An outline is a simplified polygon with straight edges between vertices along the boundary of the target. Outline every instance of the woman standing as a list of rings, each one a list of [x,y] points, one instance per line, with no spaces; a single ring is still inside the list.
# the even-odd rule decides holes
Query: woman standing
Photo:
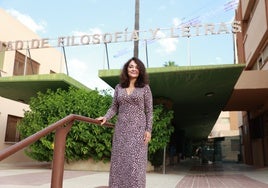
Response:
[[[133,57],[127,61],[123,67],[120,77],[120,83],[115,88],[115,90],[112,104],[105,116],[97,118],[103,124],[117,114],[118,115],[113,138],[109,184],[109,188],[145,188],[146,184],[146,171],[147,163],[148,143],[151,139],[153,113],[152,94],[149,86],[149,82],[145,67],[143,63],[140,59]]]

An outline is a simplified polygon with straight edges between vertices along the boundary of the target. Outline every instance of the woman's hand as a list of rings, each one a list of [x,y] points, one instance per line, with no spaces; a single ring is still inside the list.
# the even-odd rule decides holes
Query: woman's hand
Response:
[[[106,117],[99,117],[95,119],[101,121],[101,125],[104,125],[102,124],[106,123],[107,120]]]
[[[144,135],[144,141],[145,145],[149,143],[151,139],[151,133],[147,131],[146,131]]]

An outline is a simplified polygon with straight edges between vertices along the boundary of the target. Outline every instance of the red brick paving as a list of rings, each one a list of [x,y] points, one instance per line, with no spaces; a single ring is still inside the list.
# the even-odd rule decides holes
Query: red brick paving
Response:
[[[215,171],[213,172],[218,171],[223,171],[223,168],[221,164],[215,164],[209,165],[206,164],[202,165],[195,165],[190,168],[190,171],[199,171],[204,172]]]
[[[184,177],[176,186],[176,188],[267,188],[268,184],[263,183],[255,180],[243,175],[237,174],[231,175],[211,174],[189,174]]]
[[[200,165],[193,165],[190,169],[189,174],[188,174],[182,178],[180,182],[176,185],[176,188],[268,188],[268,184],[263,183],[241,174],[224,174],[224,170],[222,164],[214,164],[210,165],[206,164]]]

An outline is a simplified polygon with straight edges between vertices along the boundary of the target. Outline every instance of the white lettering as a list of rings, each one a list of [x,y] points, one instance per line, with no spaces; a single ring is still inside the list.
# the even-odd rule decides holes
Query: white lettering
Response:
[[[124,33],[121,32],[115,32],[114,36],[115,34],[115,40],[113,41],[118,42],[118,39],[122,37],[121,35]]]
[[[127,32],[128,28],[121,32],[108,33],[100,34],[87,35],[77,36],[61,36],[56,39],[49,40],[49,38],[37,39],[33,39],[28,41],[24,41],[20,40],[4,42],[5,41],[0,41],[0,51],[7,50],[7,51],[16,50],[21,50],[29,48],[35,49],[40,48],[56,47],[67,46],[74,46],[94,44],[118,42],[123,42],[143,40],[150,40],[161,39],[161,37],[157,37],[160,31],[162,38],[171,38],[188,37],[204,35],[215,34],[225,34],[241,32],[242,29],[240,21],[235,21],[231,24],[231,28],[228,28],[227,23],[222,22],[222,23],[216,25],[211,23],[207,24],[183,25],[182,27],[172,27],[168,29],[154,28],[156,29],[150,29],[146,31],[134,30],[131,32]]]
[[[32,49],[36,49],[39,48],[40,44],[40,41],[37,39],[32,39],[31,46]]]
[[[47,38],[45,38],[41,40],[41,48],[48,48],[49,46],[49,39]]]
[[[156,30],[150,29],[149,31],[151,32],[152,36],[151,40],[152,40],[156,39],[157,33],[160,29],[158,27]]]
[[[128,34],[127,29],[129,28],[126,28],[124,34],[124,41],[127,42],[127,38]]]
[[[73,36],[70,37],[69,35],[66,40],[67,44],[66,42],[65,46],[70,46],[72,43],[72,41],[71,41],[73,37]]]
[[[133,41],[138,41],[139,39],[139,34],[138,36],[139,31],[135,30],[132,32],[131,39]]]
[[[239,21],[234,21],[232,24],[232,32],[234,33],[241,32],[242,31],[240,23],[242,22]]]
[[[18,50],[22,50],[23,48],[23,41],[19,40],[15,42],[15,49]]]
[[[100,44],[100,37],[102,37],[98,34],[94,34],[93,37],[93,44]]]
[[[76,43],[76,38],[77,37],[73,36],[72,35],[71,46],[78,46],[79,44],[80,43]]]
[[[112,35],[109,33],[105,33],[103,37],[103,42],[106,43],[111,43],[112,41]],[[109,39],[107,41],[107,37],[108,35]]]
[[[12,45],[12,42],[10,40],[7,44],[6,49],[7,51],[11,50],[15,50],[14,49]]]
[[[90,43],[90,36],[88,35],[85,35],[81,36],[81,37],[80,41],[82,45],[86,45]]]
[[[229,32],[227,27],[225,23],[222,22],[219,27],[217,34],[221,34],[222,33],[228,34]]]
[[[173,38],[178,38],[179,36],[180,35],[175,35],[175,34],[174,30],[178,28],[171,27],[170,30],[170,37]]]
[[[188,25],[184,25],[186,26],[182,26],[181,29],[181,33],[182,37],[190,37],[191,36],[190,31],[190,26]]]
[[[205,24],[204,28],[205,26],[205,35],[208,35],[210,33],[211,34],[215,34],[214,29],[215,29],[215,25],[213,24]]]
[[[58,37],[58,46],[57,44],[58,47],[63,46],[64,46],[64,41],[65,37]]]
[[[196,29],[195,36],[199,36],[200,35],[199,32],[200,31],[199,28],[203,26],[200,24],[196,24],[198,25],[194,25],[192,26]]]

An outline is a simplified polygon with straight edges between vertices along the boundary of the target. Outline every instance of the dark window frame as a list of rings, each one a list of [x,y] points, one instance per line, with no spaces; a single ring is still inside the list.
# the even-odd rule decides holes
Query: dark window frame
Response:
[[[14,61],[13,74],[14,75],[24,75],[24,71],[26,56],[23,54],[17,51],[16,52]],[[25,75],[31,75],[38,74],[39,72],[39,70],[40,64],[29,57],[27,57],[27,64],[26,71]]]
[[[23,118],[21,117],[12,115],[8,115],[7,120],[6,130],[5,135],[5,143],[15,143],[20,141],[21,140],[19,132],[17,128],[17,127],[18,122]]]

